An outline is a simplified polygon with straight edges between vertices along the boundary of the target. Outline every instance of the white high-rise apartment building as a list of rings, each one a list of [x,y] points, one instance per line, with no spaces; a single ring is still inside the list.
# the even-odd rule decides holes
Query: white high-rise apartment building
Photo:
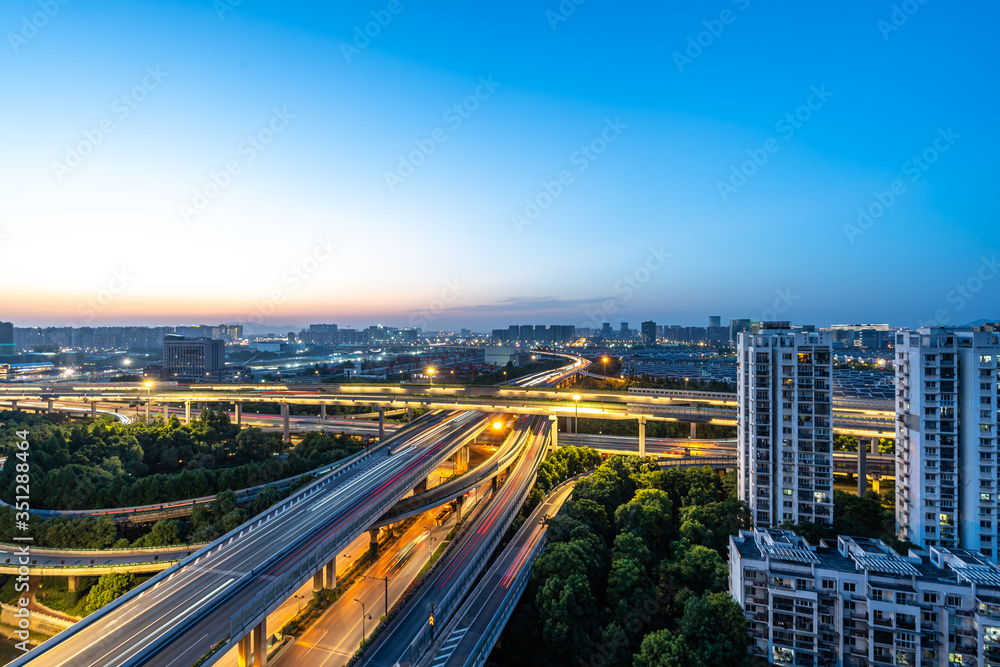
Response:
[[[740,333],[737,340],[738,360],[738,440],[739,494],[748,504],[757,529],[777,527],[786,521],[831,523],[833,519],[832,458],[832,370],[831,337],[829,333],[792,330],[787,322],[766,322],[757,333]]]
[[[998,503],[997,400],[998,396],[997,359],[1000,349],[1000,334],[996,326],[956,328],[924,327],[915,332],[899,332],[896,339],[896,524],[900,537],[926,548],[934,546],[975,550],[996,563],[998,554]]]

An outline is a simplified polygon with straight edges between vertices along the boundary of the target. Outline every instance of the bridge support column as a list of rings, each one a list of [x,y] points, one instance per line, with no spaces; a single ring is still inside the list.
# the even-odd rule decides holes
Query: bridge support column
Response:
[[[148,425],[151,421],[151,402],[147,400],[145,407],[145,421]]]
[[[380,442],[385,436],[385,409],[380,407],[378,411],[379,419],[379,436]]]
[[[238,667],[249,667],[252,653],[251,648],[251,636],[249,633],[237,641],[237,663]]]
[[[191,421],[191,401],[186,401],[185,404],[185,425],[189,425]]]
[[[236,424],[239,429],[242,425],[242,402],[234,402],[234,411],[236,420]]]
[[[428,487],[427,478],[423,478],[416,486],[413,491],[415,495],[426,492]]]
[[[90,418],[96,418],[97,414],[97,402],[91,402],[90,407]],[[15,401],[13,409],[16,409],[16,403]]]
[[[321,403],[320,406],[320,418],[324,420],[327,419],[327,406],[325,403]]]
[[[17,411],[18,407],[18,401],[16,400],[12,400],[10,401],[11,411]],[[93,413],[92,416],[94,416]]]
[[[162,403],[162,417],[165,424],[168,420],[169,418],[169,413],[168,404],[164,403],[163,405]]]
[[[861,496],[865,493],[867,486],[867,472],[866,451],[867,447],[860,437],[858,439],[858,458],[857,473],[858,495]]]
[[[47,399],[47,413],[52,415],[53,411],[53,400],[49,399],[48,401]]]
[[[75,592],[78,590],[79,576],[68,576],[67,579],[68,592]]]
[[[325,587],[330,590],[334,590],[337,586],[336,569],[336,555],[324,566],[325,578]]]
[[[281,411],[283,422],[283,443],[290,443],[290,430],[289,415],[290,411],[288,403],[281,403]]]
[[[314,574],[313,579],[313,592],[318,592],[324,590],[324,572],[322,568]]]
[[[558,433],[559,423],[557,415],[549,415],[549,417],[551,428],[550,427],[551,435],[551,449],[558,449],[559,446],[558,441]]]
[[[407,422],[408,422],[412,421],[413,417],[413,411],[412,407],[408,407],[406,408]]]
[[[267,644],[266,619],[264,619],[258,625],[254,627],[253,633],[254,667],[266,667],[267,663]]]
[[[370,549],[376,551],[377,551],[378,547],[378,538],[379,528],[373,528],[369,530],[370,538]]]
[[[697,437],[697,424],[693,422],[690,425],[690,439],[696,439]]]
[[[642,457],[646,456],[646,424],[647,420],[646,417],[638,417],[639,431],[639,456]]]

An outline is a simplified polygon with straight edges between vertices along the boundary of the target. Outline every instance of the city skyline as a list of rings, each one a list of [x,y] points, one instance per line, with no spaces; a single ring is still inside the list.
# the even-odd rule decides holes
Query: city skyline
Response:
[[[899,326],[995,319],[998,232],[989,179],[999,139],[991,115],[998,96],[988,77],[999,53],[988,32],[998,8],[843,4],[835,17],[820,8],[738,1],[693,8],[650,7],[622,14],[607,6],[543,3],[501,8],[374,2],[355,7],[165,0],[123,8],[107,3],[13,3],[0,10],[9,50],[0,67],[13,99],[5,108],[4,214],[0,219],[5,318],[38,324],[101,323],[176,320],[310,322],[334,311],[342,321],[393,321],[400,327],[433,311],[431,328],[492,327],[505,320],[583,323],[604,312],[610,320],[700,322],[703,303],[716,302],[715,311],[758,319],[779,300],[795,321],[877,321]],[[87,304],[112,289],[114,297],[96,309]]]

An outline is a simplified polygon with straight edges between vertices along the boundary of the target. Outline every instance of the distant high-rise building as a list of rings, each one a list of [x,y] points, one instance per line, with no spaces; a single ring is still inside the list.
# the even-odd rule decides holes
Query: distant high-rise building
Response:
[[[225,342],[219,339],[201,338],[188,338],[176,335],[166,335],[163,342],[163,353],[162,376],[164,380],[173,380],[185,382],[221,381],[225,379]]]
[[[751,329],[751,320],[747,319],[730,319],[729,328],[729,339],[732,343],[737,341],[737,335],[742,332],[749,332]]]
[[[610,322],[602,322],[601,333],[602,337],[607,338],[612,338],[612,330]]]
[[[552,332],[552,340],[556,343],[569,343],[575,340],[576,336],[576,327],[573,325],[551,325],[550,328]]]
[[[228,342],[234,342],[242,339],[243,335],[243,324],[221,324],[213,329],[213,338],[218,338]]]
[[[536,342],[551,342],[551,332],[548,332],[545,325],[535,325],[533,333],[533,340]]]
[[[738,462],[739,497],[748,503],[756,528],[774,528],[787,521],[831,523],[833,519],[831,395],[832,369],[831,338],[829,332],[811,333],[792,330],[787,322],[766,322],[758,333],[740,333],[737,340]]]
[[[619,336],[620,339],[628,339],[629,335],[628,321],[621,321],[620,325]]]
[[[925,547],[936,546],[980,551],[995,563],[998,558],[998,497],[1000,482],[997,465],[998,395],[997,359],[1000,354],[1000,334],[995,326],[955,328],[925,327],[913,332],[897,332],[895,345],[896,407],[896,521],[899,537]]]
[[[644,345],[655,345],[657,341],[657,324],[653,321],[646,321],[641,323],[641,334]]]
[[[14,354],[15,350],[14,329],[12,322],[0,322],[0,354]]]
[[[507,329],[493,329],[491,335],[491,341],[495,343],[505,342],[508,340],[509,332]]]
[[[527,343],[533,341],[534,337],[534,329],[533,325],[520,325],[519,330],[518,340]]]
[[[709,322],[708,327],[721,327],[721,316],[709,316]]]

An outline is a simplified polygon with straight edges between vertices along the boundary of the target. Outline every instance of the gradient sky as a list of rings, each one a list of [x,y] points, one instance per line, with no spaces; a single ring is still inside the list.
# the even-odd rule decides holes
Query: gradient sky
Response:
[[[705,325],[707,316],[791,319],[802,323],[881,322],[910,327],[937,317],[954,324],[1000,316],[997,205],[999,15],[996,3],[903,2],[914,14],[894,13],[893,2],[785,2],[616,3],[588,0],[564,17],[558,1],[503,3],[381,1],[330,2],[13,0],[0,6],[0,80],[5,95],[0,114],[0,319],[31,325],[250,321],[279,326],[317,322],[487,328],[519,323],[594,325],[601,319]],[[436,147],[410,175],[390,187],[385,176],[428,140]],[[751,154],[768,157],[740,186],[721,194],[720,187]],[[897,179],[900,192],[879,216],[858,225],[858,207],[878,213]],[[615,140],[590,159],[578,151],[603,134]],[[532,198],[545,205],[529,224],[514,224]],[[210,184],[230,162],[240,170],[222,189]],[[206,188],[215,197],[194,214],[186,210]],[[910,160],[925,152],[936,161],[922,170]],[[807,119],[794,127],[778,122],[797,111]],[[264,129],[260,151],[245,142]],[[370,41],[355,39],[369,23]],[[466,103],[464,118],[449,109]]]

